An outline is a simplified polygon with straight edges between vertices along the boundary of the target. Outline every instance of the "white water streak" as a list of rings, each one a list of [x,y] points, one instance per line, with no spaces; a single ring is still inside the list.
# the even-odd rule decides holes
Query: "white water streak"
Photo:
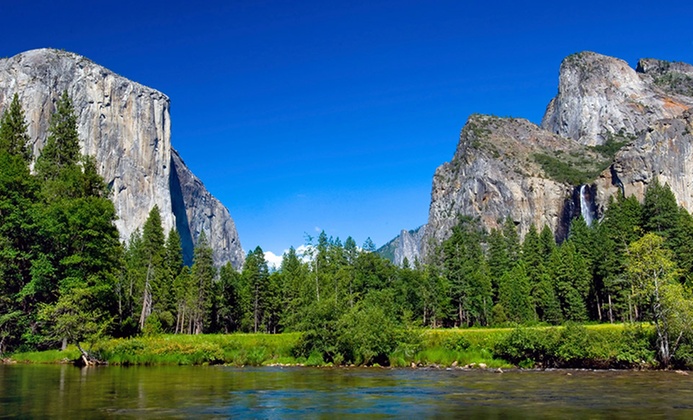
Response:
[[[585,197],[585,189],[589,187],[586,185],[582,185],[580,189],[580,206],[581,214],[587,226],[591,226],[593,221],[593,216],[591,210],[591,193],[588,189],[588,195],[589,196]]]

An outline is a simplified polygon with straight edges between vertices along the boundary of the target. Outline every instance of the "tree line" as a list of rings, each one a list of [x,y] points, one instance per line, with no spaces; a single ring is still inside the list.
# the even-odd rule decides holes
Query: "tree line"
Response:
[[[690,279],[693,268],[693,217],[679,205],[669,187],[652,180],[641,203],[633,197],[612,198],[600,220],[588,227],[581,217],[572,222],[568,239],[558,245],[548,226],[532,227],[522,241],[511,219],[501,221],[502,228],[487,232],[477,219],[461,216],[450,237],[437,246],[425,261],[405,261],[401,268],[380,256],[370,238],[360,248],[350,236],[344,242],[323,232],[316,238],[308,238],[305,256],[290,248],[278,269],[270,270],[260,246],[249,252],[241,271],[228,264],[217,269],[213,264],[212,251],[203,231],[199,234],[192,266],[184,266],[180,237],[174,229],[164,234],[159,208],[153,207],[145,224],[122,244],[113,223],[117,217],[104,180],[98,175],[93,158],[80,155],[75,113],[67,92],[56,103],[43,151],[33,159],[24,114],[16,95],[0,120],[0,352],[48,348],[107,336],[120,337],[163,333],[186,334],[246,332],[260,333],[303,332],[298,351],[307,356],[317,352],[326,362],[374,361],[399,340],[394,335],[410,327],[453,327],[552,324],[567,322],[653,322],[657,328],[660,357],[665,360],[690,345]]]

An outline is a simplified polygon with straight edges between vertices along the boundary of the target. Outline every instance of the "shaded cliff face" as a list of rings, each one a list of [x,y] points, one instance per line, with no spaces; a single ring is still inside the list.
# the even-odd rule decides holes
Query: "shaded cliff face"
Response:
[[[647,129],[651,124],[660,119],[678,117],[693,104],[691,97],[681,95],[679,89],[665,89],[667,84],[661,78],[657,84],[653,75],[655,67],[644,63],[640,73],[629,67],[625,61],[591,52],[584,52],[572,55],[563,60],[560,68],[558,94],[549,104],[541,125],[546,130],[591,146],[604,144],[611,135],[635,136]]]
[[[214,250],[215,262],[219,265],[228,261],[237,269],[242,267],[244,260],[244,256],[234,222],[227,208],[207,191],[202,183],[187,167],[176,151],[172,149],[172,161],[171,188],[173,211],[176,218],[176,225],[179,232],[186,232],[192,238],[197,238],[203,230]],[[187,250],[188,255],[192,256],[192,242],[187,242],[187,248],[184,244],[184,254]]]
[[[45,143],[47,130],[56,99],[66,89],[74,103],[82,152],[95,157],[99,172],[108,183],[119,219],[115,222],[122,239],[127,240],[134,231],[142,226],[154,204],[160,207],[163,227],[167,231],[176,225],[185,242],[186,260],[191,261],[192,245],[199,234],[198,226],[204,226],[215,252],[215,261],[219,264],[230,261],[239,268],[243,255],[234,225],[227,212],[218,210],[224,207],[207,192],[199,181],[195,184],[199,191],[193,192],[190,187],[177,205],[186,210],[175,209],[171,187],[176,174],[190,173],[181,160],[178,166],[171,145],[169,98],[162,93],[124,78],[76,54],[50,49],[40,49],[26,52],[10,58],[0,60],[0,113],[8,105],[14,94],[18,94],[25,112],[34,155],[37,156]],[[198,219],[204,211],[193,211],[186,221],[180,216],[191,208],[199,209],[207,205],[218,219],[229,219],[206,224]],[[194,199],[205,195],[204,203]]]

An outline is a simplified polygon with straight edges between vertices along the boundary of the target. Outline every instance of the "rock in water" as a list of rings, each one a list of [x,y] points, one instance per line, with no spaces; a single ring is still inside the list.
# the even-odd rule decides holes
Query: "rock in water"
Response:
[[[127,240],[133,232],[144,224],[152,207],[159,206],[165,231],[176,226],[182,238],[186,263],[191,263],[193,246],[200,232],[204,229],[214,251],[214,262],[219,265],[230,262],[237,268],[241,267],[244,256],[234,223],[225,207],[207,191],[199,179],[192,174],[171,146],[169,98],[162,93],[129,80],[77,54],[51,49],[37,49],[0,60],[0,113],[9,104],[14,94],[18,94],[25,112],[34,155],[37,156],[45,143],[47,130],[56,100],[65,89],[72,99],[77,117],[82,153],[95,157],[99,172],[108,183],[119,219],[115,222],[122,240]]]

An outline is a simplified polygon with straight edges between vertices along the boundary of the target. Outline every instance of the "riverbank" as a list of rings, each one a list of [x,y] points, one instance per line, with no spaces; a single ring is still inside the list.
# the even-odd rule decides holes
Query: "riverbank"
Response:
[[[440,367],[535,368],[614,368],[641,369],[656,368],[653,327],[645,325],[601,324],[597,325],[572,325],[556,327],[441,329],[436,330],[422,329],[407,332],[415,338],[399,344],[395,351],[388,355],[389,367],[416,367],[433,366]],[[295,350],[301,341],[301,333],[275,334],[179,335],[163,335],[125,339],[108,339],[95,344],[89,350],[94,357],[111,365],[199,365],[222,364],[241,366],[284,365],[289,366],[332,366],[325,362],[320,354],[312,354],[308,357],[298,357]],[[69,363],[79,358],[79,351],[71,346],[65,351],[51,350],[10,355],[10,359],[19,363]],[[688,368],[680,363],[678,368]]]

